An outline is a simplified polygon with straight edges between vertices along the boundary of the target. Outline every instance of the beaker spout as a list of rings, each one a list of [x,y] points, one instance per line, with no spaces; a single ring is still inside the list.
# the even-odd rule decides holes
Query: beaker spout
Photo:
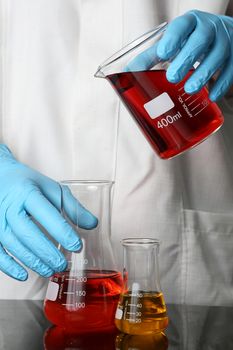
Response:
[[[105,78],[105,75],[101,69],[101,67],[98,67],[98,68],[95,74],[94,73],[94,77],[101,78]]]

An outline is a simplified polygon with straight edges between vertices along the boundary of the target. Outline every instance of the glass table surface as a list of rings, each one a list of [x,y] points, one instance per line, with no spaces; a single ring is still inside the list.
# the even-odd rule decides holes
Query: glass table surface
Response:
[[[43,313],[43,301],[13,300],[0,300],[0,350],[59,350],[64,349],[69,350],[73,349],[80,350],[168,350],[233,350],[233,307],[174,305],[167,305],[169,318],[169,326],[164,334],[160,334],[149,336],[131,336],[118,333],[94,334],[90,333],[83,335],[64,334],[64,330],[54,327],[47,321]]]

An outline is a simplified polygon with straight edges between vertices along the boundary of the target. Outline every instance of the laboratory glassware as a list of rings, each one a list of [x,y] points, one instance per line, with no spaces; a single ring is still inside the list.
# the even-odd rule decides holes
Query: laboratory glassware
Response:
[[[112,182],[106,181],[67,181],[62,183],[61,189],[62,195],[62,213],[64,217],[78,233],[82,240],[82,249],[78,252],[70,252],[59,246],[59,248],[65,256],[68,262],[68,266],[66,271],[54,274],[51,278],[48,286],[46,298],[44,304],[44,312],[49,321],[56,325],[64,327],[66,331],[83,333],[85,332],[106,331],[110,331],[115,328],[114,319],[116,309],[122,287],[122,277],[116,266],[110,239],[110,206]],[[70,191],[73,197],[75,198],[98,219],[98,225],[92,229],[84,229],[79,226],[79,222],[81,223],[82,217],[79,213],[80,208],[75,200],[71,200]]]
[[[115,317],[115,323],[117,327],[121,332],[133,335],[138,335],[162,332],[168,325],[168,320],[165,302],[161,289],[159,272],[158,259],[159,247],[160,241],[150,238],[130,238],[122,240],[123,248],[123,274],[124,286],[119,301]]]
[[[115,350],[167,350],[168,348],[168,340],[165,334],[161,332],[162,333],[154,333],[147,335],[131,335],[122,333],[117,336],[116,339],[115,343],[116,347]]]
[[[217,104],[211,101],[208,96],[208,91],[206,87],[203,88],[198,92],[192,95],[188,94],[184,91],[184,85],[194,70],[191,70],[183,80],[177,84],[170,83],[166,78],[166,70],[170,62],[161,60],[157,55],[156,48],[167,27],[167,23],[164,23],[153,30],[143,35],[123,48],[108,59],[100,66],[95,74],[96,77],[107,78],[129,111],[156,153],[163,159],[169,159],[200,143],[220,128],[224,120],[221,112]],[[133,138],[132,133],[129,137]]]

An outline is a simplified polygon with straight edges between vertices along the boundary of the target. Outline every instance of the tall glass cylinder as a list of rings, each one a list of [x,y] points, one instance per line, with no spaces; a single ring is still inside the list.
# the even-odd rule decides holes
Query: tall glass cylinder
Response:
[[[159,247],[159,241],[155,239],[145,238],[132,238],[123,240],[124,260],[124,268],[123,272],[124,286],[119,302],[115,318],[115,323],[118,329],[122,332],[135,335],[155,333],[163,331],[168,326],[168,319],[163,295],[160,284],[158,257]]]
[[[77,232],[77,234],[81,237],[83,245],[81,251],[77,252],[70,252],[60,247],[68,262],[68,266],[66,271],[60,273],[56,273],[50,280],[44,305],[44,310],[47,317],[53,324],[64,327],[68,331],[76,332],[105,331],[114,329],[114,317],[120,293],[122,289],[122,280],[120,272],[117,269],[110,240],[110,224],[111,220],[110,209],[110,203],[112,182],[104,181],[68,181],[62,183],[62,213],[64,217]],[[85,224],[85,212],[84,208],[88,209],[97,219],[98,223],[94,229]]]

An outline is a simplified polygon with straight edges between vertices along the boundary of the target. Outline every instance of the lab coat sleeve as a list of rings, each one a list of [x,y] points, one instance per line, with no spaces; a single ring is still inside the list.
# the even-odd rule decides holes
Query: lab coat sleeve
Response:
[[[179,15],[191,10],[192,9],[198,9],[198,10],[212,13],[217,14],[223,14],[225,13],[227,8],[230,4],[233,1],[223,0],[214,1],[212,0],[204,0],[206,1],[198,0],[190,0],[180,1],[180,0],[176,2],[177,10],[177,15]],[[174,4],[174,1],[171,3]]]

